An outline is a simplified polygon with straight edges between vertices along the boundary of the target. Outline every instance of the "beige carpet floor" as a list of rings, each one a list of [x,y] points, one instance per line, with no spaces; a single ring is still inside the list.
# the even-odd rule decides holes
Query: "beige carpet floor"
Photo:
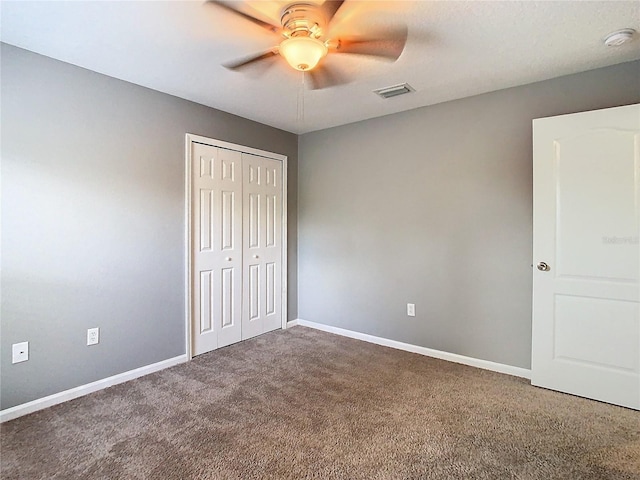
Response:
[[[2,424],[0,472],[2,479],[467,479],[640,479],[640,412],[532,387],[525,380],[417,355],[299,327],[278,331],[201,356],[191,362],[147,376]]]

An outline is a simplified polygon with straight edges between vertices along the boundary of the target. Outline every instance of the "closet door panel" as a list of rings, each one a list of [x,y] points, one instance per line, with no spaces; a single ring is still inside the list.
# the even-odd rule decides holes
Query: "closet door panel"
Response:
[[[194,143],[192,149],[192,237],[194,241],[192,272],[193,309],[192,314],[192,354],[197,355],[239,341],[241,337],[242,278],[242,162],[240,152]]]
[[[245,231],[243,257],[244,286],[243,291],[244,303],[242,325],[242,339],[249,338],[279,328],[281,324],[281,320],[282,230],[282,163],[278,161],[243,153],[244,189],[244,219]]]

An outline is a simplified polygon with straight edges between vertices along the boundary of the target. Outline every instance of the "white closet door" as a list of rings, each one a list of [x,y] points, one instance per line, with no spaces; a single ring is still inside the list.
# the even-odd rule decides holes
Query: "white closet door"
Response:
[[[640,105],[628,106],[542,119],[534,120],[534,244],[532,384],[632,408],[640,408]]]
[[[243,209],[244,234],[243,241],[243,299],[242,338],[246,339],[281,327],[282,309],[281,301],[282,275],[282,162],[249,154],[242,154],[244,178]]]
[[[192,144],[192,226],[193,252],[192,283],[193,301],[192,324],[192,354],[197,355],[241,340],[242,274],[242,154],[238,152],[196,143]]]

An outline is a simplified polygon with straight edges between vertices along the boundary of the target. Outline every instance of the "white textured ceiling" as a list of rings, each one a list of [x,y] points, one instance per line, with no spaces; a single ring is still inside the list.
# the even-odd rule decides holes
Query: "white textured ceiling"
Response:
[[[289,68],[284,61],[263,72],[241,73],[226,70],[220,64],[264,50],[278,43],[276,36],[218,7],[206,6],[200,1],[5,1],[0,2],[1,41],[82,67],[296,133],[307,132],[518,85],[638,59],[640,55],[640,39],[637,33],[633,42],[618,48],[605,47],[601,41],[608,32],[623,28],[640,29],[640,1],[367,1],[347,0],[334,20],[336,33],[360,34],[403,23],[409,27],[409,38],[404,52],[395,64],[353,55],[333,55],[324,60],[354,80],[346,85],[320,90],[302,89],[302,74]],[[290,1],[246,1],[239,4],[279,25],[279,13]],[[416,92],[384,101],[371,90],[408,81]]]

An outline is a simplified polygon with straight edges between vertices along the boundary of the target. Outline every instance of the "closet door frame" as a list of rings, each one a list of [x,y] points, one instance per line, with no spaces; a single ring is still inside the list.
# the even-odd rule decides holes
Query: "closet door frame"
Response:
[[[282,279],[282,289],[281,294],[282,308],[281,329],[287,329],[287,290],[287,274],[288,270],[287,255],[287,156],[283,155],[193,134],[187,133],[185,144],[185,257],[185,348],[187,359],[192,359],[192,306],[192,260],[193,242],[191,231],[192,204],[191,200],[192,152],[192,144],[198,143],[268,158],[282,162]]]

